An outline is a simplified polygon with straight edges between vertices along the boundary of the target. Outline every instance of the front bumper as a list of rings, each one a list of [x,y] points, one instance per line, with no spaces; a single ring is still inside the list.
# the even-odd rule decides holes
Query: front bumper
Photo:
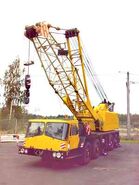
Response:
[[[31,148],[26,148],[23,146],[18,146],[18,152],[19,154],[30,155],[43,157],[45,153],[45,157],[49,160],[67,160],[81,157],[82,155],[82,148],[72,150],[66,151],[68,152],[62,151],[55,151],[43,150]]]

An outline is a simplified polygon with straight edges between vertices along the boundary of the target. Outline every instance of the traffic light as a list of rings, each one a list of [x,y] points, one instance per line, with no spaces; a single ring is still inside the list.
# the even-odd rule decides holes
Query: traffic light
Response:
[[[31,85],[31,79],[29,74],[28,73],[25,77],[25,88],[29,90]]]
[[[29,89],[25,89],[24,92],[24,103],[27,104],[29,103],[29,99],[30,93]]]
[[[24,92],[25,96],[28,97],[30,96],[30,93],[29,89],[26,89]]]
[[[29,97],[24,96],[24,102],[25,104],[29,104]]]
[[[27,104],[29,103],[30,91],[29,91],[31,84],[31,79],[29,74],[28,73],[25,77],[25,87],[26,89],[24,91],[24,103]]]

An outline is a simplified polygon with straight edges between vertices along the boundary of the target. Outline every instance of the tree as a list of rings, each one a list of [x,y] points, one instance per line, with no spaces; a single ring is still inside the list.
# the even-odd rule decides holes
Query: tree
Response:
[[[18,57],[12,64],[7,67],[9,67],[8,70],[5,71],[3,83],[4,87],[4,93],[5,107],[10,111],[11,106],[16,107],[20,107],[23,102],[24,91],[22,90],[23,84],[23,79],[24,69],[21,70],[20,67],[20,60]],[[18,109],[14,108],[16,109],[14,110],[20,110]]]
[[[1,78],[0,79],[0,108],[1,106],[2,101],[1,103],[1,101],[2,89],[3,82]]]

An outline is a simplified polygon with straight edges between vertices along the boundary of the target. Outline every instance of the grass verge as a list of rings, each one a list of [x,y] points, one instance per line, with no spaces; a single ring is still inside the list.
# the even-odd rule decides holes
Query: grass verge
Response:
[[[120,139],[120,142],[123,143],[134,143],[132,144],[136,143],[134,144],[139,144],[139,140],[129,139]]]

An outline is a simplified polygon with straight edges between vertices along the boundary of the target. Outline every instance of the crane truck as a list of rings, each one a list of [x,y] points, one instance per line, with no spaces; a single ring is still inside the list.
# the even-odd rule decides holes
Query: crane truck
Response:
[[[104,155],[108,152],[118,147],[120,142],[118,129],[119,127],[119,123],[118,114],[113,109],[114,104],[109,102],[107,97],[96,75],[93,74],[93,69],[87,57],[81,42],[80,33],[77,28],[65,29],[53,26],[45,22],[41,22],[30,26],[26,26],[24,34],[27,39],[33,43],[40,62],[50,86],[54,89],[54,91],[68,108],[70,110],[74,117],[73,119],[30,119],[28,123],[24,144],[18,148],[20,154],[39,156],[45,161],[78,159],[81,164],[87,164],[92,159],[98,158],[100,155]],[[89,95],[86,72],[91,79],[96,90],[102,101],[96,106],[92,106]]]

